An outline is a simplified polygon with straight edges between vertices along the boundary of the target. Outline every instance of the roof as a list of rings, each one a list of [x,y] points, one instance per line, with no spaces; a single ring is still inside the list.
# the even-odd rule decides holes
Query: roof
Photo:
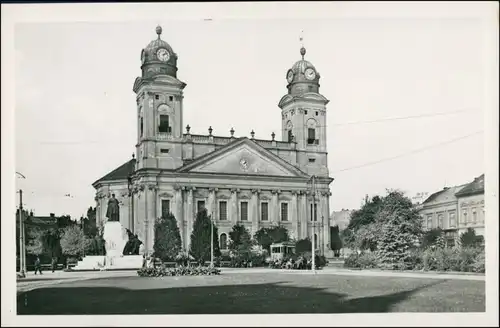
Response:
[[[43,228],[47,228],[57,226],[57,218],[53,216],[42,216],[44,217],[38,216],[33,216],[26,219],[25,224],[31,226],[35,226]]]
[[[439,198],[443,197],[448,200],[455,199],[455,194],[462,189],[465,185],[458,185],[460,186],[446,187],[439,191],[432,194],[426,199],[422,202],[422,205],[427,204]]]
[[[135,172],[136,162],[136,160],[137,159],[133,158],[107,174],[96,181],[92,184],[94,185],[99,182],[107,181],[120,180],[124,180],[128,178],[131,174]]]
[[[480,175],[482,176],[477,177],[471,182],[467,184],[459,191],[455,194],[457,197],[476,194],[480,193],[484,193],[484,174]]]

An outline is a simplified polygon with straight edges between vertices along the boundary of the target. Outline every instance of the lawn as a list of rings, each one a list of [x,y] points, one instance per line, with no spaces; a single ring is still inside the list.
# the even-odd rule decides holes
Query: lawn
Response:
[[[420,279],[414,278],[343,276],[335,275],[317,275],[266,273],[226,273],[220,276],[147,278],[133,277],[116,277],[64,283],[19,294],[17,302],[18,314],[243,314],[266,313],[318,313],[415,312],[485,312],[485,281]]]

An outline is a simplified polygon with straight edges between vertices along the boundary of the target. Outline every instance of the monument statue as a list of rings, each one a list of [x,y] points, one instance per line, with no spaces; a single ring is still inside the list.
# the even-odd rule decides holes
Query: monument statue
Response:
[[[139,255],[139,250],[142,243],[139,239],[136,233],[135,235],[128,229],[126,229],[127,234],[128,236],[128,240],[123,250],[123,255]]]
[[[108,201],[107,211],[106,212],[106,216],[108,219],[108,221],[115,222],[119,222],[119,201],[115,198],[115,194],[112,194],[112,198]]]

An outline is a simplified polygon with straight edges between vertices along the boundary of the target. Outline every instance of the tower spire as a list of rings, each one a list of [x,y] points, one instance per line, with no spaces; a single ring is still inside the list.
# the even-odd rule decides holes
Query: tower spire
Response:
[[[300,53],[302,57],[302,60],[304,60],[304,57],[306,53],[306,48],[305,50],[303,39],[303,35],[304,31],[302,29],[300,36],[299,41],[300,39],[301,46]]]

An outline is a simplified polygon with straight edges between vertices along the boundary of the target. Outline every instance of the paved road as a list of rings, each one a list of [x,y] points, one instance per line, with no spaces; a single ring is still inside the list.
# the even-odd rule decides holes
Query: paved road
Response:
[[[60,283],[111,277],[133,277],[137,275],[136,271],[130,270],[128,271],[109,271],[71,272],[57,271],[53,273],[48,271],[42,275],[34,275],[31,271],[26,278],[18,279],[17,284],[17,293],[26,292],[37,288],[41,288]],[[315,274],[322,275],[344,275],[375,277],[399,277],[412,278],[435,279],[447,279],[468,280],[485,281],[485,275],[462,274],[444,273],[412,272],[403,272],[360,270],[352,270],[327,267],[321,270],[317,270]],[[222,268],[222,274],[236,274],[243,273],[248,274],[252,273],[257,274],[261,273],[300,274],[314,274],[310,271],[298,270],[282,270],[266,268]]]

